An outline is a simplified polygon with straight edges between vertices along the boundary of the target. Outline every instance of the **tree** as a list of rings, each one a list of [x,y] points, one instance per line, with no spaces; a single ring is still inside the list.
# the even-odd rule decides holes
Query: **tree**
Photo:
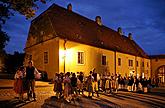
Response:
[[[5,59],[5,68],[7,69],[5,69],[7,73],[15,73],[18,68],[18,67],[23,66],[23,63],[25,55],[24,53],[14,52],[14,54],[7,54],[7,57]]]
[[[36,10],[40,7],[37,6],[37,3],[38,1],[44,3],[45,5],[46,1],[47,0],[1,0],[0,3],[0,51],[4,49],[5,46],[9,40],[9,35],[8,37],[7,33],[2,30],[2,25],[5,24],[6,20],[10,18],[10,17],[14,15],[14,11],[15,12],[21,13],[20,14],[25,16],[27,20],[28,19],[34,17],[35,15]]]

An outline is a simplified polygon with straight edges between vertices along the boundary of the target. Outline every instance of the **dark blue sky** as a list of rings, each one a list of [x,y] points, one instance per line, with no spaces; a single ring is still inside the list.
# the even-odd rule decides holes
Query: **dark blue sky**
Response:
[[[124,35],[127,35],[130,31],[133,35],[133,39],[144,49],[144,51],[151,55],[152,54],[165,54],[165,41],[164,43],[165,37],[165,0],[50,0],[52,1],[46,3],[46,5],[39,3],[40,8],[37,12],[37,16],[42,12],[48,8],[53,3],[55,3],[63,7],[66,7],[68,3],[71,3],[73,7],[73,11],[79,14],[94,20],[97,15],[101,16],[103,24],[115,30],[120,26],[122,29],[124,33]],[[23,48],[25,47],[26,40],[28,35],[28,31],[30,26],[30,20],[26,20],[25,17],[18,14],[15,14],[15,16],[10,18],[4,26],[4,28],[11,38],[10,41],[6,47],[6,51],[9,53],[13,53],[15,51],[23,52]]]

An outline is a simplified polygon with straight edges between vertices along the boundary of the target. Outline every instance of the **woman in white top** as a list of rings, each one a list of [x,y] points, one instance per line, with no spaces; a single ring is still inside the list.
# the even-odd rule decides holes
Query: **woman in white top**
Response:
[[[23,93],[27,92],[25,90],[24,92],[23,85],[23,79],[25,76],[25,71],[23,66],[21,66],[17,71],[14,77],[15,79],[14,86],[14,90],[18,95],[19,93],[19,100],[22,101],[23,101]]]

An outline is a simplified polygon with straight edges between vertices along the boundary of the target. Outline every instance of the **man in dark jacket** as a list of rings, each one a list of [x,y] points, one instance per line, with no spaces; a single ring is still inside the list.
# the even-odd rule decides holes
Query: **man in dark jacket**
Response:
[[[34,89],[35,85],[35,75],[39,73],[35,67],[34,68],[33,63],[34,62],[30,61],[29,60],[28,65],[26,68],[26,73],[27,87],[28,85],[27,89],[28,88],[27,92],[28,100],[30,100],[30,96],[31,98],[33,93],[33,95],[34,100],[36,100],[36,97]]]

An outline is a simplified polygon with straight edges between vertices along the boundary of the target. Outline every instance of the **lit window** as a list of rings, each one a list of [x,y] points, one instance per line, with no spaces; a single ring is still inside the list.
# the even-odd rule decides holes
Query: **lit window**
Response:
[[[84,64],[84,52],[78,52],[78,62],[77,60],[78,64]]]
[[[129,61],[129,66],[133,66],[133,60],[129,60],[128,63]]]
[[[48,62],[48,52],[44,52],[44,63],[47,64]]]
[[[118,66],[121,66],[121,58],[118,58]]]
[[[106,65],[106,56],[102,55],[102,65]]]

